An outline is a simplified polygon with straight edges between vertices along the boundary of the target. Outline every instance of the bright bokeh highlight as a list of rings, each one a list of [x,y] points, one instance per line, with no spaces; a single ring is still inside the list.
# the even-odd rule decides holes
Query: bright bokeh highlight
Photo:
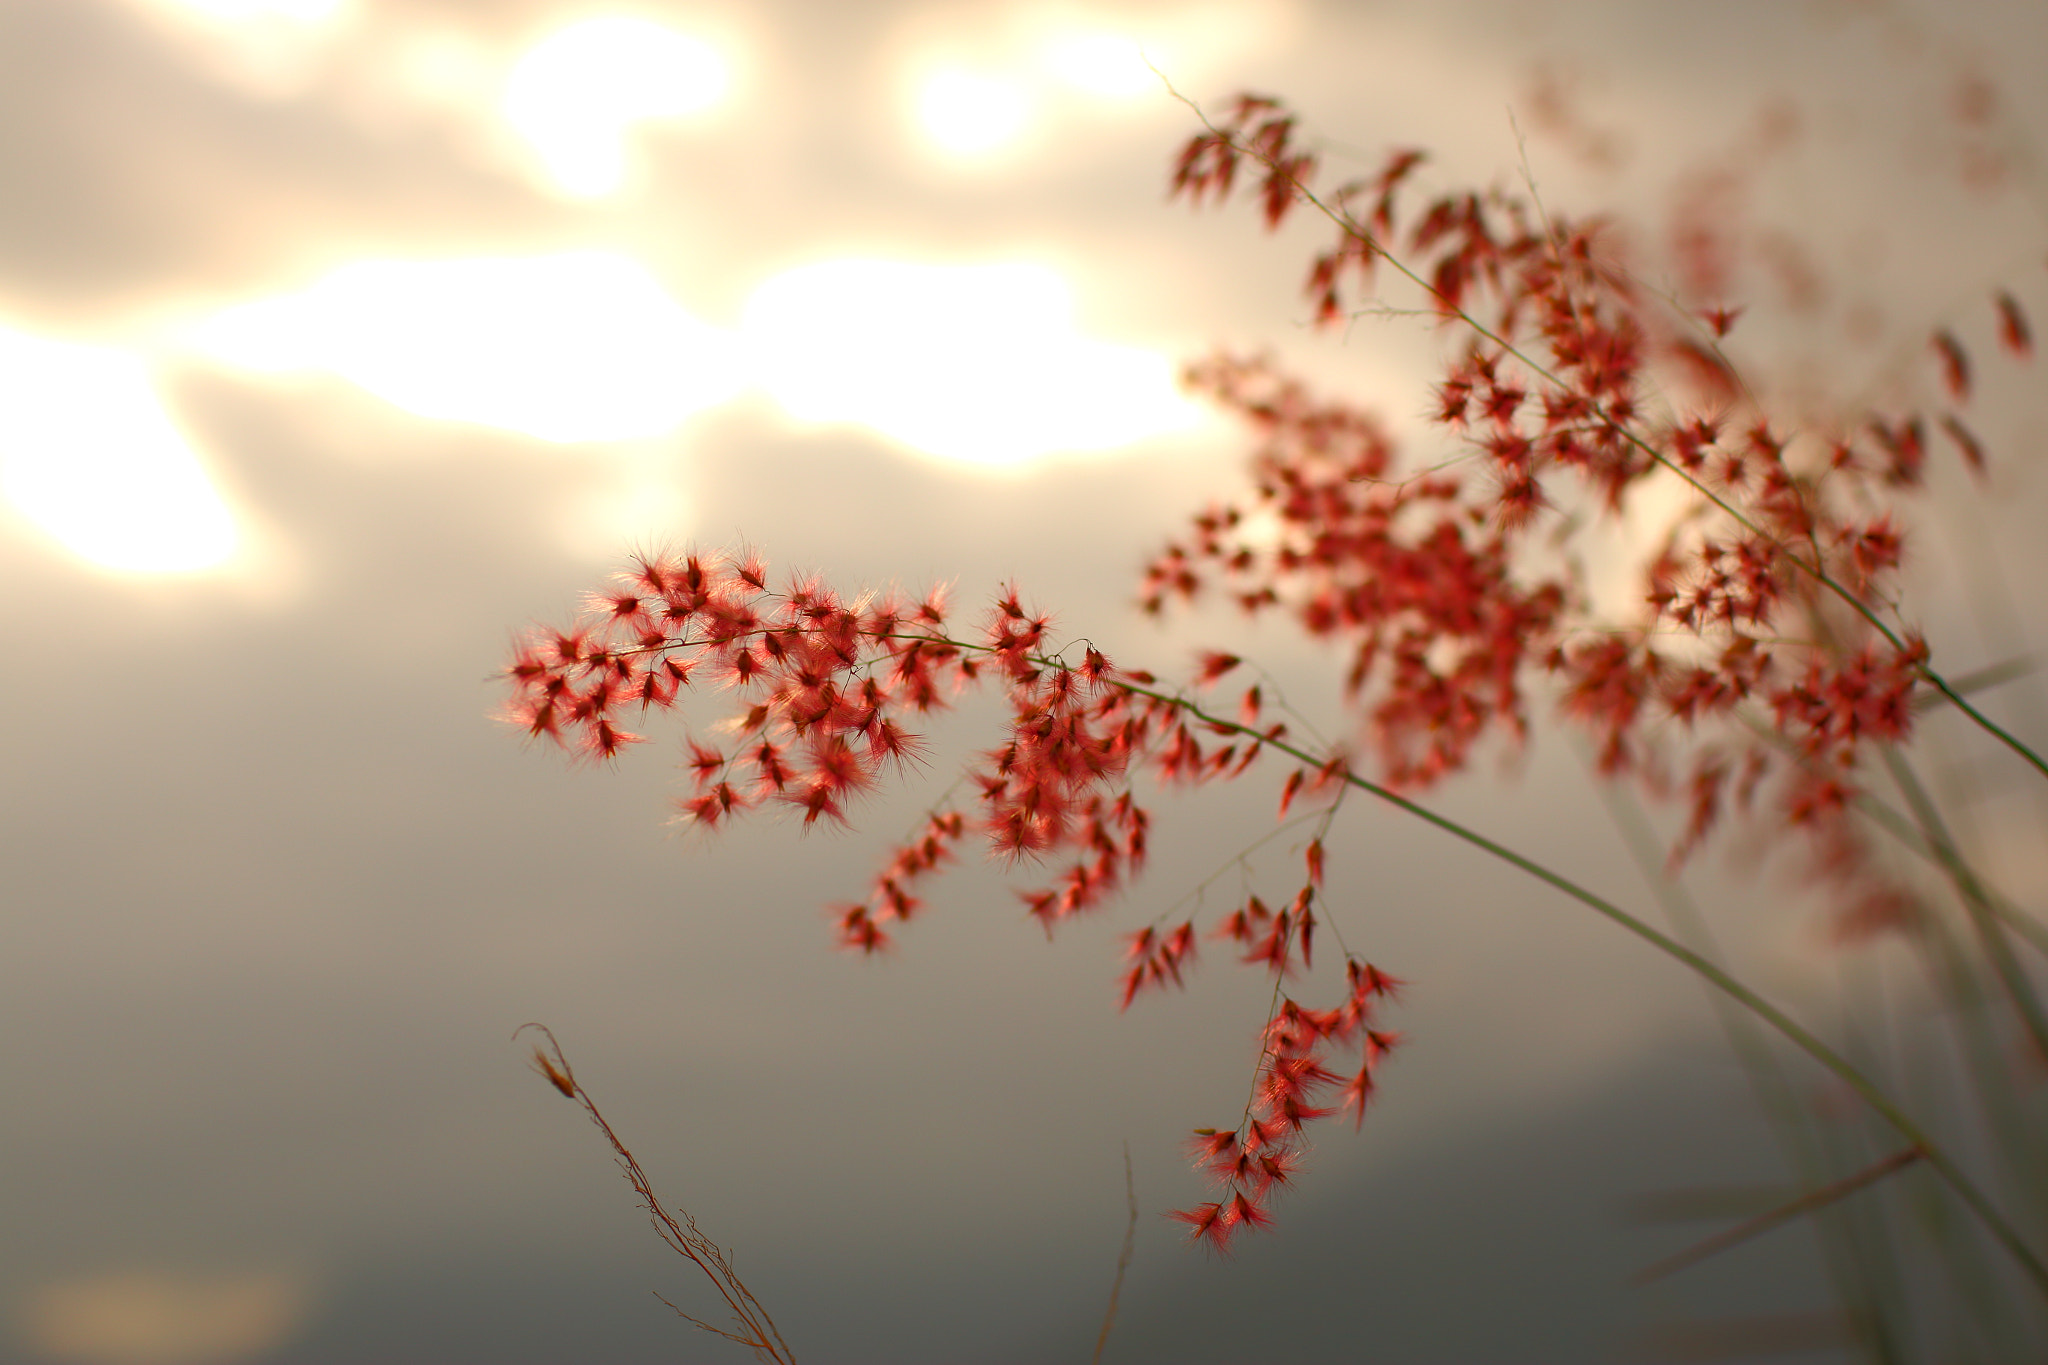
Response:
[[[1145,54],[1134,40],[1114,34],[1101,32],[1066,33],[1046,43],[1042,60],[1048,71],[1065,84],[1099,97],[1124,99],[1164,89],[1160,75],[1148,64]]]
[[[16,509],[71,551],[106,568],[144,572],[194,571],[222,563],[235,552],[238,537],[234,521],[189,444],[164,409],[143,361],[120,350],[58,342],[0,330],[0,492]]]
[[[667,435],[692,415],[758,388],[800,422],[857,424],[941,458],[1002,467],[1054,452],[1106,450],[1195,425],[1201,412],[1179,393],[1173,366],[1162,353],[1085,338],[1075,327],[1070,289],[1054,270],[1030,264],[948,266],[869,260],[828,260],[775,275],[750,296],[738,335],[710,327],[686,313],[645,268],[624,256],[592,251],[533,258],[352,263],[298,293],[241,305],[188,328],[180,339],[218,362],[262,373],[331,373],[417,416],[497,427],[553,442],[626,441]]]
[[[1032,114],[1031,101],[1020,82],[998,76],[950,67],[933,71],[922,80],[917,90],[916,113],[918,124],[925,137],[942,152],[961,159],[982,158],[1015,142],[1024,133]]]
[[[955,162],[993,161],[1023,149],[1033,133],[1055,124],[1100,116],[1100,101],[1122,102],[1164,90],[1138,41],[1114,30],[1041,17],[1024,23],[1024,31],[1000,46],[973,42],[962,35],[907,42],[899,55],[908,107],[918,138],[927,149]]]
[[[1033,264],[947,266],[866,260],[837,260],[792,269],[764,283],[747,304],[742,326],[758,381],[789,414],[811,422],[857,424],[939,457],[986,465],[1010,465],[1053,452],[1103,450],[1194,425],[1201,415],[1178,391],[1173,366],[1159,353],[1086,339],[1074,329],[1070,290],[1056,271]]]
[[[642,121],[683,118],[709,109],[725,97],[732,82],[726,61],[711,44],[643,18],[616,16],[589,19],[558,30],[531,49],[509,72],[499,111],[541,159],[555,188],[571,198],[598,199],[618,192],[627,184],[630,133]]]
[[[503,428],[551,442],[615,440],[667,434],[692,413],[732,398],[745,380],[735,340],[688,315],[644,266],[614,253],[588,251],[529,258],[492,258],[426,262],[360,262],[341,268],[303,292],[249,304],[212,317],[193,331],[191,342],[218,360],[255,371],[328,371],[417,416]]]
[[[277,1271],[219,1276],[136,1269],[47,1283],[28,1298],[21,1322],[36,1358],[66,1365],[235,1365],[274,1353],[300,1332],[314,1304],[309,1282],[302,1276]]]

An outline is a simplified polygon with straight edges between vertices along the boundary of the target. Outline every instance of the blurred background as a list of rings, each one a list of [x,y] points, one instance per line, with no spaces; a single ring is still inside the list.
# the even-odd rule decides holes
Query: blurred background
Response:
[[[593,1130],[529,1069],[515,1026],[545,1020],[662,1192],[697,1215],[810,1363],[1082,1360],[1095,1343],[1126,1224],[1125,1145],[1141,1214],[1108,1361],[1740,1359],[1836,1342],[1812,1242],[1793,1228],[1646,1292],[1626,1276],[1717,1226],[1643,1222],[1644,1201],[1783,1178],[1693,982],[1581,909],[1387,811],[1348,808],[1332,841],[1332,899],[1347,941],[1414,985],[1389,1023],[1410,1033],[1362,1133],[1326,1132],[1275,1230],[1222,1263],[1185,1248],[1162,1213],[1202,1197],[1178,1144],[1242,1107],[1268,987],[1215,952],[1187,989],[1116,1012],[1117,942],[1269,830],[1278,773],[1161,806],[1151,874],[1126,905],[1044,941],[996,868],[959,866],[886,959],[835,953],[823,906],[860,889],[996,717],[973,703],[937,729],[931,776],[876,796],[848,834],[757,818],[708,840],[665,823],[682,775],[668,731],[611,769],[574,768],[491,719],[512,633],[565,615],[634,547],[746,543],[843,586],[952,582],[968,607],[1007,581],[1121,662],[1174,674],[1207,642],[1254,656],[1326,730],[1342,730],[1333,661],[1285,631],[1134,610],[1138,567],[1195,509],[1240,489],[1245,441],[1175,387],[1177,366],[1221,344],[1266,351],[1378,408],[1422,452],[1439,334],[1404,317],[1313,333],[1297,289],[1319,232],[1165,204],[1169,160],[1206,109],[1249,87],[1287,97],[1337,160],[1428,147],[1428,188],[1533,182],[1553,212],[1615,215],[1651,277],[1679,270],[1701,221],[1726,234],[1738,360],[1795,416],[1926,394],[1928,328],[1947,324],[1988,356],[1996,287],[2044,315],[2048,14],[2034,0],[1442,0],[580,3],[527,0],[0,0],[0,872],[0,1358],[29,1365],[614,1365],[742,1357],[673,1317],[651,1291],[711,1316],[709,1292],[657,1245]],[[1445,788],[1440,805],[1626,899],[1643,895],[1572,746],[1555,735]],[[1923,557],[1933,603],[2042,570],[2036,379],[1988,374],[1974,420],[2000,464],[1984,489],[1937,470],[1966,519],[1946,529],[2006,559]],[[1715,861],[1700,886],[1757,982],[1822,1018],[1871,958],[1834,947],[1808,907]],[[1935,641],[1972,663],[2024,651],[2041,612],[2018,606],[1989,638],[1931,612]],[[1252,858],[1289,892],[1299,852],[1280,839]],[[2037,844],[2004,840],[2019,886],[2043,884]]]

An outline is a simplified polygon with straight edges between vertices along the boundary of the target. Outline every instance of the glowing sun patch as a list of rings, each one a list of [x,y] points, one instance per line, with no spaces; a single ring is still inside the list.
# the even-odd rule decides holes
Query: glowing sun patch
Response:
[[[123,351],[58,342],[0,330],[0,491],[19,511],[74,553],[109,568],[146,572],[194,571],[217,565],[235,553],[238,537],[233,519],[192,449],[162,406],[145,363]]]
[[[422,416],[505,428],[552,442],[615,440],[664,434],[692,413],[730,398],[742,381],[735,341],[687,314],[645,267],[617,254],[590,251],[531,258],[358,262],[335,271],[304,292],[250,303],[216,316],[194,330],[194,343],[220,360],[254,370],[330,371],[402,409]]]
[[[726,96],[731,80],[727,64],[717,49],[703,41],[645,19],[617,16],[589,19],[558,30],[527,53],[510,72],[499,110],[545,164],[554,187],[571,198],[601,198],[618,192],[627,182],[629,131],[644,120],[683,118],[714,106]]]
[[[1107,449],[1193,424],[1199,413],[1178,393],[1172,365],[1159,353],[1090,340],[1074,330],[1068,287],[1055,271],[1036,265],[944,266],[844,259],[801,267],[772,278],[753,295],[742,324],[758,381],[788,413],[807,421],[857,423],[941,457],[988,465],[1011,465],[1047,452]]]

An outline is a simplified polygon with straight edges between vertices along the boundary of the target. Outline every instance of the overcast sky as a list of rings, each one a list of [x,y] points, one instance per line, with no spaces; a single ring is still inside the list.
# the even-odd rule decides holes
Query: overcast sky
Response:
[[[653,1240],[595,1134],[526,1067],[515,1025],[545,1020],[660,1187],[723,1243],[805,1362],[1074,1361],[1092,1349],[1124,1229],[1126,1143],[1142,1215],[1110,1360],[1551,1361],[1643,1352],[1707,1319],[1827,1308],[1811,1245],[1788,1233],[1655,1294],[1623,1291],[1628,1273],[1700,1232],[1629,1222],[1632,1197],[1779,1178],[1768,1144],[1692,983],[1578,908],[1381,810],[1348,813],[1332,848],[1345,936],[1414,985],[1394,1024],[1411,1033],[1364,1131],[1325,1134],[1275,1233],[1223,1264],[1181,1247],[1162,1213],[1200,1197],[1178,1143],[1242,1104],[1267,988],[1218,959],[1186,991],[1116,1013],[1117,940],[1269,828],[1273,780],[1162,808],[1151,877],[1128,905],[1045,943],[994,868],[959,868],[885,961],[835,953],[822,907],[857,889],[996,717],[971,705],[939,731],[932,781],[877,796],[845,835],[763,820],[705,841],[664,823],[680,775],[666,741],[609,770],[574,768],[491,720],[512,632],[563,615],[636,545],[748,543],[845,586],[949,582],[971,604],[1007,580],[1121,661],[1171,674],[1199,643],[1246,639],[1227,617],[1145,622],[1132,607],[1143,556],[1243,477],[1239,434],[1177,391],[1176,366],[1220,343],[1268,350],[1380,407],[1419,443],[1437,337],[1400,319],[1311,334],[1296,289],[1314,234],[1262,237],[1249,210],[1195,215],[1163,201],[1167,164],[1195,116],[1244,87],[1288,96],[1339,156],[1431,147],[1433,187],[1533,179],[1553,210],[1617,213],[1653,271],[1687,205],[1724,215],[1744,244],[1749,355],[1793,412],[1837,410],[1924,380],[1926,333],[2008,286],[2044,316],[2048,23],[2034,0],[1910,0],[976,3],[485,0],[0,0],[0,632],[4,670],[0,1358],[29,1365],[613,1365],[742,1357],[672,1318],[651,1290],[708,1315],[707,1295]],[[1640,899],[1570,744],[1543,742],[1505,783],[1492,765],[1441,798],[1517,845]],[[1749,882],[1708,875],[1752,964],[1784,999],[1819,1002],[1843,967],[1811,922]],[[1338,731],[1329,658],[1273,630],[1244,648]],[[2042,476],[2001,468],[1987,517],[2038,528]],[[2038,411],[1991,397],[1985,433],[2008,449],[2042,436]],[[1970,659],[2041,640],[2036,606],[2000,641],[1960,637]],[[2009,550],[2016,579],[2039,565],[2039,533]]]

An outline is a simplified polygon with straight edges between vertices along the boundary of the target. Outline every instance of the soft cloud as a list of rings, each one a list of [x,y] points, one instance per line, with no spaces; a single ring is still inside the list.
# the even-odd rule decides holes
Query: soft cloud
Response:
[[[161,5],[216,22],[246,22],[279,19],[302,23],[319,23],[333,19],[347,9],[347,0],[157,0]]]
[[[129,0],[130,4],[184,37],[188,51],[218,78],[259,97],[282,99],[302,95],[316,80],[323,66],[335,55],[336,43],[358,11],[354,0]]]
[[[1028,148],[1066,145],[1047,129],[1105,116],[1104,104],[1119,105],[1163,93],[1162,74],[1200,89],[1222,72],[1241,73],[1245,60],[1285,43],[1299,27],[1298,4],[1275,0],[1255,9],[1219,3],[1146,10],[1128,6],[1031,3],[1007,5],[994,17],[976,10],[971,24],[958,7],[937,7],[912,16],[896,37],[894,63],[920,142],[951,162],[997,163]]]

